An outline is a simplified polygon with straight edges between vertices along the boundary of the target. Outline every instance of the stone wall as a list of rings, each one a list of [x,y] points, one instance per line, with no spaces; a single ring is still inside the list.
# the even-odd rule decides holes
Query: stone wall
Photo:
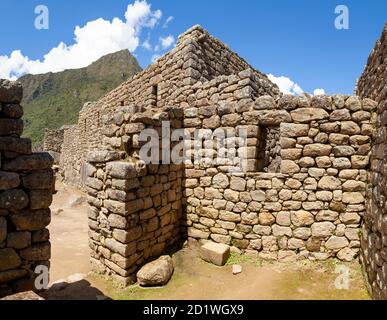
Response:
[[[351,261],[358,255],[360,246],[359,227],[365,212],[365,194],[370,164],[369,158],[377,104],[369,99],[339,95],[335,96],[298,97],[286,96],[276,100],[269,96],[262,96],[249,104],[241,103],[215,104],[193,110],[186,109],[185,124],[194,123],[197,128],[216,128],[234,133],[239,138],[238,129],[247,128],[247,146],[235,148],[231,163],[207,161],[186,167],[184,185],[187,207],[188,234],[191,239],[203,241],[211,240],[233,246],[233,250],[265,258],[286,261],[302,258],[324,260],[334,256],[345,261]],[[269,128],[280,133],[280,172],[269,172],[268,168],[258,172],[257,161],[262,142],[277,148],[276,134],[272,135],[272,141],[265,140],[269,136],[261,134]],[[246,173],[229,173],[243,155],[247,158]],[[206,154],[216,154],[220,151],[216,144],[206,144],[199,152]]]
[[[104,118],[105,129],[104,150],[89,153],[86,169],[86,188],[88,192],[89,211],[90,245],[92,252],[91,259],[94,270],[110,275],[120,282],[126,285],[133,282],[136,270],[152,257],[157,257],[175,245],[183,238],[184,232],[183,226],[182,189],[183,165],[153,164],[147,165],[139,159],[140,148],[144,143],[139,143],[139,135],[142,130],[149,129],[161,130],[161,121],[171,121],[173,129],[181,127],[181,111],[176,109],[166,109],[155,111],[150,110],[144,111],[140,107],[130,106]],[[161,142],[157,148],[161,155],[163,151]]]
[[[34,289],[35,268],[39,265],[49,266],[50,253],[49,232],[46,227],[50,222],[50,207],[54,185],[54,178],[51,168],[53,161],[52,157],[46,153],[32,154],[31,141],[20,137],[23,131],[23,108],[19,105],[22,98],[21,84],[0,79],[0,227],[0,297],[10,294]]]
[[[77,145],[71,144],[73,138],[69,135],[67,154],[72,153],[74,157],[68,161],[68,166],[83,174],[90,205],[90,243],[94,268],[114,276],[125,283],[131,282],[137,269],[149,259],[162,253],[181,239],[189,238],[193,242],[214,241],[231,245],[233,250],[268,259],[287,261],[298,259],[324,260],[334,256],[344,261],[351,261],[360,254],[360,226],[365,215],[366,190],[369,183],[371,144],[375,130],[377,103],[370,99],[344,95],[326,96],[281,96],[278,89],[262,74],[251,67],[223,44],[198,26],[181,35],[175,49],[161,58],[154,64],[95,103],[81,110],[78,127],[80,140]],[[146,129],[155,129],[160,132],[163,121],[171,121],[173,130],[184,128],[191,140],[194,136],[211,136],[213,140],[196,143],[196,150],[189,150],[183,164],[144,165],[140,156],[139,134]],[[228,136],[222,143],[218,135],[223,133]],[[160,154],[171,148],[160,147]],[[232,148],[227,147],[223,142],[232,143]]]
[[[377,133],[373,141],[373,147],[371,159],[371,179],[367,194],[367,210],[364,221],[362,233],[362,263],[370,284],[370,290],[376,299],[387,299],[387,201],[386,203],[387,190],[386,186],[387,180],[387,84],[387,23],[381,38],[376,45],[368,60],[368,63],[364,72],[358,82],[358,95],[365,97],[371,98],[379,102],[377,126]]]
[[[193,86],[202,84],[219,76],[229,76],[250,69],[254,76],[250,86],[245,85],[247,91],[241,94],[257,96],[267,94],[277,97],[280,93],[278,87],[269,81],[266,75],[252,69],[250,65],[218,40],[213,37],[200,26],[195,26],[180,36],[175,48],[159,59],[147,69],[137,74],[132,78],[114,90],[110,92],[97,102],[88,104],[81,110],[78,124],[79,140],[74,147],[74,141],[70,140],[64,141],[63,150],[61,157],[62,176],[65,176],[65,182],[79,186],[84,184],[79,178],[82,174],[80,170],[86,162],[87,154],[91,151],[100,149],[103,136],[102,132],[103,128],[102,118],[117,111],[123,106],[134,105],[149,108],[155,107],[162,108],[169,105],[185,107],[188,105],[193,106],[208,102],[198,100],[192,95],[194,91]],[[214,103],[219,100],[219,96],[215,94],[211,98]],[[221,98],[227,99],[226,95]]]

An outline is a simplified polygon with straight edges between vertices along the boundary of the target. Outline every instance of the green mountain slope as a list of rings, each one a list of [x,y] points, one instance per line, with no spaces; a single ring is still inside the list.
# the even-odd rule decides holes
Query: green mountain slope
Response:
[[[34,146],[38,146],[42,144],[45,129],[57,129],[64,125],[75,124],[78,122],[78,114],[84,103],[90,101],[96,101],[106,93],[118,86],[123,82],[141,70],[137,60],[132,56],[128,50],[123,50],[103,57],[86,68],[68,70],[57,73],[51,73],[36,75],[25,75],[18,80],[23,84],[24,92],[23,104],[25,113],[24,117],[25,125],[24,136],[31,138]]]

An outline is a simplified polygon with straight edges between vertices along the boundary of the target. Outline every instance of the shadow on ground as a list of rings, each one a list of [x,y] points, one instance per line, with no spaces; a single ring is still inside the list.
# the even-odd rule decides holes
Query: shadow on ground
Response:
[[[100,290],[96,288],[87,280],[81,280],[73,283],[69,283],[63,282],[55,284],[46,291],[40,295],[46,300],[111,300],[110,298],[105,296]]]

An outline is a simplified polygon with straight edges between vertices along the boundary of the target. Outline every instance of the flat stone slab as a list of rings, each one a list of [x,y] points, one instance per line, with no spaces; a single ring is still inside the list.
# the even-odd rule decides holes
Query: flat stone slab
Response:
[[[230,247],[224,244],[215,243],[213,242],[208,242],[200,248],[200,255],[203,260],[218,266],[224,266],[229,258],[230,256]]]

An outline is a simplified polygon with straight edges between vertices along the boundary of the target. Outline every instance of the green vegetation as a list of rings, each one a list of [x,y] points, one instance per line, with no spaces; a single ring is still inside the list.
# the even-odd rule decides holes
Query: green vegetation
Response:
[[[249,256],[236,253],[231,253],[229,258],[226,264],[227,266],[234,265],[238,265],[249,264],[254,265],[254,266],[259,268],[262,267],[262,263],[261,259],[257,258],[253,258]]]
[[[32,139],[33,145],[36,147],[42,144],[45,129],[58,129],[64,125],[75,124],[78,122],[78,115],[80,110],[87,101],[96,101],[106,93],[115,88],[141,70],[137,61],[126,49],[103,57],[89,66],[85,68],[64,71],[57,73],[50,73],[39,75],[25,75],[18,80],[23,84],[24,90],[23,104],[25,113],[24,117],[25,123],[24,135]]]

